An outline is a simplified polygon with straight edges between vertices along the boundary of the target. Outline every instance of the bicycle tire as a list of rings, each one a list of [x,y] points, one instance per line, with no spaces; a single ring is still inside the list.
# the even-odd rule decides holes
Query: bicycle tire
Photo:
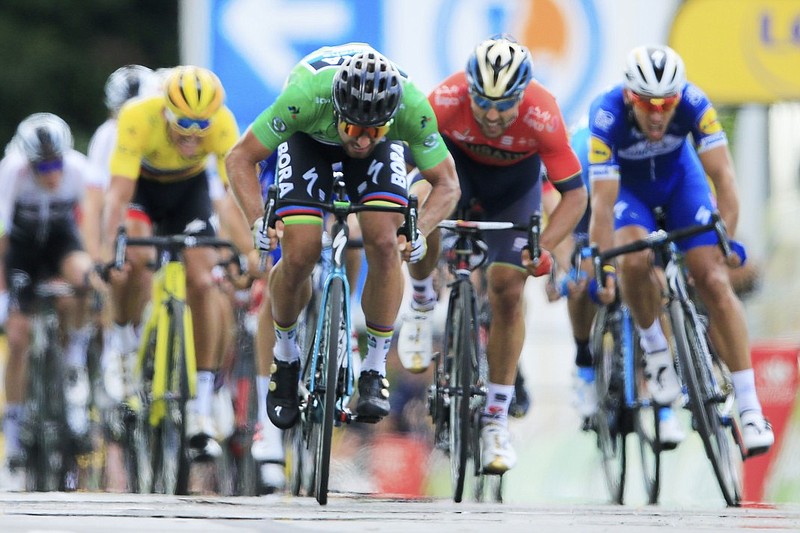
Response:
[[[129,491],[144,494],[152,493],[154,489],[154,480],[155,432],[149,421],[152,395],[152,381],[154,372],[155,330],[145,330],[144,351],[141,355],[142,363],[135,378],[137,382],[137,390],[132,399],[137,404],[128,406],[130,410],[126,417],[126,424],[125,451]],[[137,352],[137,358],[141,354]]]
[[[450,345],[453,363],[450,374],[450,406],[449,413],[451,479],[454,502],[462,502],[466,478],[467,464],[473,449],[471,430],[473,422],[471,414],[471,397],[473,382],[473,364],[476,360],[475,352],[477,336],[473,336],[472,329],[476,329],[474,310],[474,297],[471,286],[467,283],[459,283],[453,286],[450,302],[453,308],[447,319],[452,321]]]
[[[621,333],[619,317],[614,310],[610,310],[606,307],[601,307],[598,311],[591,332],[591,346],[594,357],[595,381],[598,403],[598,407],[595,419],[595,425],[598,447],[601,453],[604,474],[611,502],[621,505],[624,501],[627,459],[626,454],[626,436],[629,431],[627,427],[623,385],[622,354],[618,351],[621,344]]]
[[[315,389],[312,393],[312,404],[316,405],[311,429],[314,434],[315,455],[314,496],[320,505],[327,505],[331,457],[332,437],[335,411],[338,351],[339,347],[339,328],[343,306],[343,284],[341,279],[335,278],[330,282],[325,303],[323,324],[319,340],[319,351],[317,355],[317,372]]]
[[[180,305],[174,303],[170,307],[170,315],[167,346],[167,387],[165,400],[166,404],[165,415],[162,419],[157,433],[161,459],[158,492],[184,495],[188,493],[188,482],[190,463],[187,451],[188,446],[183,424],[186,414],[186,402],[189,397],[188,378],[185,360],[184,337],[183,333],[185,309]]]
[[[741,499],[741,481],[736,463],[734,437],[728,431],[722,421],[717,410],[720,400],[711,388],[713,382],[710,365],[712,356],[696,311],[691,303],[675,300],[670,303],[669,308],[679,361],[679,365],[689,399],[689,405],[694,421],[724,498],[728,506],[738,506]]]
[[[635,402],[633,414],[634,430],[638,438],[641,467],[643,478],[643,484],[649,505],[656,504],[660,496],[661,464],[661,449],[659,426],[659,408],[649,398],[644,376],[644,354],[635,339],[632,345],[634,349],[633,358],[634,368],[632,385]]]

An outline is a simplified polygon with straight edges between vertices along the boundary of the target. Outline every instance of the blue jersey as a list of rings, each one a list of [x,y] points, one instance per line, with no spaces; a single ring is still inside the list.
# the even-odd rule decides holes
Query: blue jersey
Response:
[[[681,99],[662,139],[651,143],[639,129],[623,98],[624,88],[618,85],[594,100],[590,109],[589,172],[591,181],[608,180],[620,180],[620,193],[615,208],[615,225],[616,229],[633,224],[640,225],[651,231],[657,228],[651,211],[658,206],[666,212],[666,230],[707,222],[716,205],[697,153],[728,144],[727,139],[713,107],[704,93],[693,84],[687,83],[681,94]],[[680,244],[685,248],[714,242],[713,234],[700,236]]]

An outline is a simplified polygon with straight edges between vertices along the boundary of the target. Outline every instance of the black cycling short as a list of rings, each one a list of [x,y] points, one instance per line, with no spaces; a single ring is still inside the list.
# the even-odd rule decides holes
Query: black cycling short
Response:
[[[38,283],[49,280],[60,275],[61,265],[65,257],[71,253],[83,250],[82,243],[76,226],[73,222],[69,224],[59,223],[51,224],[45,240],[41,241],[22,238],[15,236],[13,231],[9,239],[9,248],[5,258],[6,282],[8,289],[16,301],[14,305],[23,313],[30,314],[33,308],[34,296],[33,288]],[[15,292],[15,281],[18,285],[23,279],[25,283]]]
[[[154,235],[167,235],[188,234],[202,236],[214,236],[216,232],[211,221],[213,210],[209,194],[207,176],[205,170],[200,173],[185,180],[171,183],[164,183],[140,177],[137,181],[135,194],[130,207],[133,212],[130,216],[136,217],[136,211],[143,213],[152,224]]]
[[[333,186],[333,165],[340,162],[348,196],[352,202],[362,203],[379,201],[403,206],[407,204],[407,175],[403,143],[385,140],[377,145],[371,155],[363,160],[349,157],[341,146],[321,143],[303,133],[296,133],[276,149],[277,156],[276,173],[281,199],[311,200],[324,202],[330,199]],[[323,217],[321,210],[284,206],[276,212],[281,217]]]

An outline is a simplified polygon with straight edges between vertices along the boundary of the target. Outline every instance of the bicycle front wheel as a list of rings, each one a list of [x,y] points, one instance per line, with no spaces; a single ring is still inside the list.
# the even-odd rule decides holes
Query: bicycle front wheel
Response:
[[[689,397],[689,406],[698,432],[703,442],[707,457],[711,463],[724,499],[729,506],[738,506],[741,498],[741,456],[731,431],[730,415],[724,416],[722,410],[726,404],[725,398],[712,373],[712,356],[705,333],[705,328],[691,303],[676,301],[670,303],[670,313],[682,377]]]
[[[314,488],[315,496],[320,505],[327,504],[330,468],[332,437],[335,411],[337,367],[339,344],[339,333],[343,304],[343,284],[341,279],[335,277],[329,285],[327,301],[324,310],[323,326],[320,333],[315,382],[315,390],[311,391],[312,397],[310,408],[312,412],[311,440],[315,445],[315,479]]]
[[[623,385],[624,381],[621,352],[622,348],[622,341],[619,314],[602,306],[596,315],[591,334],[591,346],[594,359],[595,381],[598,403],[598,408],[595,418],[595,428],[597,435],[598,446],[601,452],[603,469],[611,501],[618,504],[623,504],[626,472],[626,436],[629,431],[628,414],[625,406]]]
[[[449,416],[451,477],[454,502],[462,502],[468,460],[472,450],[472,425],[471,400],[474,372],[477,362],[477,324],[474,312],[474,298],[472,287],[467,283],[461,283],[454,286],[450,298],[450,310],[448,314],[448,330],[450,334],[448,342],[452,363],[449,382],[450,396]]]

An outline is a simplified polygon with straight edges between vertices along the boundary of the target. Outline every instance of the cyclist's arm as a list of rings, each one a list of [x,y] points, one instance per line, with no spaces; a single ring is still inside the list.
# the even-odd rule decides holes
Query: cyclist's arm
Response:
[[[727,145],[719,145],[713,148],[700,152],[699,157],[706,173],[710,178],[714,186],[719,211],[726,225],[727,232],[730,237],[734,236],[738,225],[739,209],[739,202],[736,187],[735,172],[732,158]]]
[[[94,186],[87,186],[84,193],[81,210],[80,230],[86,251],[95,262],[101,261],[103,256],[102,251],[101,232],[103,215],[104,197],[105,192],[102,188]]]
[[[619,191],[619,181],[610,179],[608,180],[600,180],[592,182],[591,205],[592,211],[590,221],[590,242],[596,243],[601,251],[609,249],[613,246],[614,222],[614,207]]]
[[[264,209],[260,186],[257,174],[257,164],[268,157],[273,152],[261,143],[252,132],[252,127],[248,127],[245,133],[236,143],[228,154],[225,161],[229,182],[238,203],[249,225],[264,213]]]
[[[128,205],[133,198],[136,187],[136,181],[126,177],[118,176],[112,176],[110,186],[106,196],[106,205],[104,210],[103,239],[104,245],[101,251],[104,254],[103,261],[108,262],[112,261],[114,257],[114,243],[119,226],[124,223]]]
[[[460,187],[453,158],[448,152],[445,159],[436,165],[420,172],[424,179],[431,184],[431,191],[423,205],[419,210],[419,219],[417,225],[420,232],[427,236],[443,220],[452,213],[460,197]]]

